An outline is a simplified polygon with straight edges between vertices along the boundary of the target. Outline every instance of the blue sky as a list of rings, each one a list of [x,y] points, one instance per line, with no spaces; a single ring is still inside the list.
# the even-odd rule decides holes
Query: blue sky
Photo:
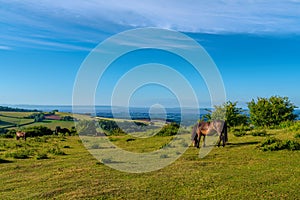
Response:
[[[80,1],[76,0],[54,1],[46,0],[42,1],[28,0],[19,1],[15,0],[6,1],[0,0],[0,104],[43,104],[68,105],[72,104],[72,98],[73,86],[81,64],[92,49],[105,39],[122,31],[144,27],[154,27],[175,30],[186,34],[201,44],[210,55],[216,64],[222,76],[228,100],[240,102],[240,106],[245,106],[245,102],[257,97],[268,97],[272,95],[288,96],[296,105],[300,106],[299,85],[298,81],[300,73],[300,0],[250,1],[194,1],[190,0],[184,1],[133,0],[129,1],[102,1],[94,0]],[[146,86],[137,92],[131,97],[136,98],[135,104],[139,106],[155,104],[155,102],[171,106],[177,106],[173,93],[156,85],[152,87]],[[209,100],[209,95],[204,87],[196,91],[200,104],[207,107]],[[108,105],[110,97],[107,92],[97,91],[96,103]],[[129,58],[119,65],[130,65],[135,62]],[[172,66],[172,58],[164,54],[160,59],[167,59]],[[188,66],[183,65],[186,69],[186,78],[189,79],[189,73]],[[120,72],[117,67],[108,77]],[[115,84],[108,78],[107,83]]]

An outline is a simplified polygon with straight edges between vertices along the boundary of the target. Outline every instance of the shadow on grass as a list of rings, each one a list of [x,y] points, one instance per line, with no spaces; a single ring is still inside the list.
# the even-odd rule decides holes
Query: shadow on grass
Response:
[[[0,164],[5,163],[12,163],[13,161],[2,159],[0,157]]]
[[[229,147],[229,148],[236,147],[244,146],[249,145],[256,145],[260,143],[259,141],[253,141],[249,142],[244,142],[234,143],[230,143],[230,142],[225,145]]]

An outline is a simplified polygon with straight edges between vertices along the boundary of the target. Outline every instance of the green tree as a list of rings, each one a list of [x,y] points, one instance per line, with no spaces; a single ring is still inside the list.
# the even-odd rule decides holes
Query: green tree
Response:
[[[253,125],[270,127],[271,126],[278,125],[282,122],[287,121],[291,121],[295,120],[297,116],[293,113],[296,106],[292,103],[290,101],[288,97],[285,97],[273,96],[268,99],[269,98],[264,98],[258,97],[256,102],[253,98],[251,102],[248,102],[248,106],[250,114],[250,119],[253,124]]]
[[[214,106],[215,109],[214,110],[211,115],[211,120],[226,120],[228,126],[231,127],[237,126],[240,125],[246,125],[248,120],[248,117],[244,114],[243,113],[243,109],[237,107],[237,102],[233,102],[229,101],[220,106]]]

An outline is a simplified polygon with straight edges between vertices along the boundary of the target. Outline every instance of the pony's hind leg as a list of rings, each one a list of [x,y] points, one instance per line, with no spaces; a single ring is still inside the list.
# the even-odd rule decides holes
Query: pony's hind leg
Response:
[[[223,143],[223,147],[225,147],[226,139],[224,134],[222,137]]]
[[[222,135],[220,135],[219,138],[218,145],[216,146],[220,147],[220,144],[222,140]]]

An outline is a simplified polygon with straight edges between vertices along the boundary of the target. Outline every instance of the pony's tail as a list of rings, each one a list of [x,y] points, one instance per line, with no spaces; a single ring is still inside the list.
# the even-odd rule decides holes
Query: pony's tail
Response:
[[[223,126],[224,132],[225,142],[228,142],[228,133],[227,129],[228,129],[226,121],[224,123],[224,128]]]

